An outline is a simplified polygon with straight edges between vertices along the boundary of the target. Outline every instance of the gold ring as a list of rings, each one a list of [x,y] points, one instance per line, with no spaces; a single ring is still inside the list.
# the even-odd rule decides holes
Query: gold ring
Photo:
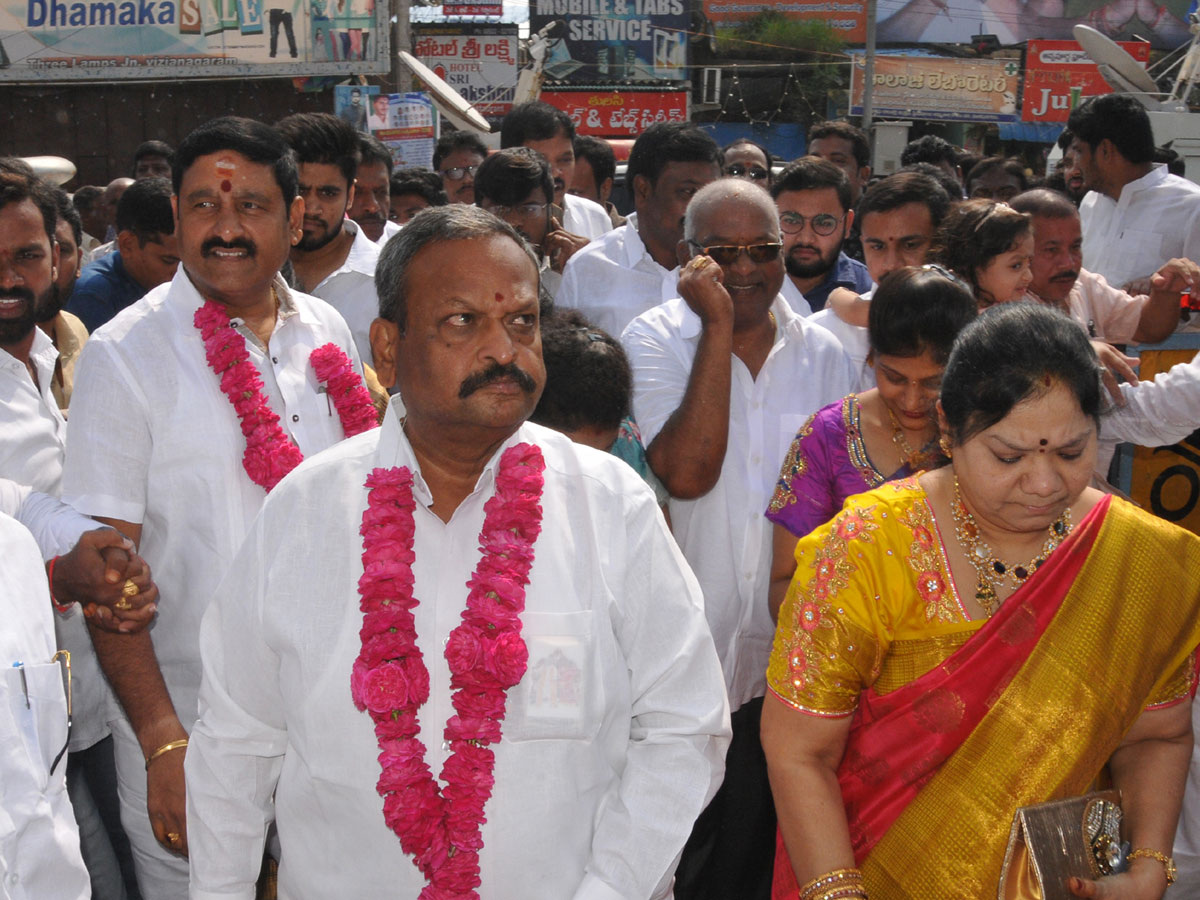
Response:
[[[180,833],[168,832],[166,835],[167,842],[171,844],[175,844],[179,842],[181,837]]]
[[[134,597],[140,592],[138,587],[132,579],[127,579],[124,584],[122,590],[123,597],[130,598]]]
[[[112,605],[114,609],[124,611],[132,608],[127,598],[123,597]]]

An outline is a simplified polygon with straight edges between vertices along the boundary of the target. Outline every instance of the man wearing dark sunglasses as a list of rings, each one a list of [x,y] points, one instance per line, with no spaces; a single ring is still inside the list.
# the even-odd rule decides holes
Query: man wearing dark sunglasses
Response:
[[[798,315],[779,293],[785,277],[778,214],[767,192],[744,180],[723,178],[699,190],[686,209],[683,240],[678,244],[679,296],[638,316],[622,334],[634,373],[634,412],[646,442],[648,462],[671,494],[669,506],[674,535],[703,589],[707,616],[721,659],[732,712],[733,743],[726,757],[725,783],[697,822],[676,874],[675,897],[681,900],[736,897],[757,900],[769,897],[776,824],[757,727],[765,689],[764,673],[774,630],[765,600],[769,578],[770,530],[764,514],[790,442],[809,414],[857,387],[848,359],[833,335]]]
[[[436,144],[431,166],[441,177],[444,190],[451,203],[473,204],[475,200],[474,189],[474,174],[488,154],[488,148],[474,132],[464,131],[454,131],[442,136]]]
[[[813,157],[804,157],[788,165],[780,175],[772,189],[779,213],[788,279],[784,283],[783,294],[802,315],[807,308],[814,312],[823,309],[831,291],[838,287],[848,287],[860,294],[871,288],[872,282],[865,265],[847,256],[841,249],[854,221],[849,184],[844,173],[832,163]]]
[[[722,174],[726,177],[742,178],[753,182],[764,188],[769,190],[773,182],[769,150],[748,138],[738,138],[722,150]]]

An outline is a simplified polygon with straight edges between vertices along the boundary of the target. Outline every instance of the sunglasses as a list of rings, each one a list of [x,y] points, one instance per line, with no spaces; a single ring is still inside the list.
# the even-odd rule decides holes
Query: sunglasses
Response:
[[[767,180],[769,174],[767,170],[760,166],[754,166],[748,167],[739,163],[730,165],[724,169],[724,175],[732,177],[747,177],[755,181]]]
[[[507,205],[497,204],[484,207],[498,217],[503,218],[508,215],[513,214],[523,218],[542,217],[549,205],[548,203],[524,203],[515,205]]]
[[[479,166],[477,165],[468,166],[454,167],[439,171],[441,175],[451,181],[460,181],[469,175],[473,176]]]
[[[827,236],[833,234],[845,219],[845,215],[838,217],[827,213],[806,217],[793,212],[782,212],[779,217],[781,231],[790,234],[797,234],[803,231],[806,221],[810,226],[814,233],[820,236]]]
[[[771,262],[778,259],[783,246],[781,242],[772,242],[749,245],[718,245],[704,246],[694,241],[687,241],[690,245],[696,248],[703,254],[711,258],[721,266],[728,266],[733,265],[744,251],[753,263],[760,264]]]

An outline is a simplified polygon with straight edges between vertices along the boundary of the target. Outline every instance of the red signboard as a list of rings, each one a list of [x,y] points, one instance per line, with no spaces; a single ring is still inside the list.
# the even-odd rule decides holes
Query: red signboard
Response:
[[[443,0],[443,14],[447,16],[460,15],[483,16],[493,16],[498,17],[503,14],[503,3],[492,3],[463,2],[463,0]]]
[[[577,133],[602,137],[636,137],[649,126],[659,122],[687,122],[688,91],[656,91],[544,90],[541,95],[542,100],[566,112],[575,124]]]
[[[1099,73],[1098,67],[1077,42],[1061,40],[1030,40],[1027,45],[1022,110],[1022,120],[1032,122],[1066,122],[1073,106],[1086,97],[1111,93],[1112,89]],[[1140,42],[1121,42],[1120,46],[1144,67],[1149,59],[1150,43]]]

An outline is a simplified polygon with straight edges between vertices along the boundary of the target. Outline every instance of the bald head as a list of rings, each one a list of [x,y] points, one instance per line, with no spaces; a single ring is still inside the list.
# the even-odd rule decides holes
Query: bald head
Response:
[[[720,221],[733,211],[741,212],[756,209],[761,211],[765,217],[773,223],[774,240],[779,240],[778,217],[774,202],[768,194],[755,184],[742,179],[727,178],[715,181],[698,190],[687,206],[684,219],[684,240],[703,240],[706,232],[710,232],[714,224]]]

